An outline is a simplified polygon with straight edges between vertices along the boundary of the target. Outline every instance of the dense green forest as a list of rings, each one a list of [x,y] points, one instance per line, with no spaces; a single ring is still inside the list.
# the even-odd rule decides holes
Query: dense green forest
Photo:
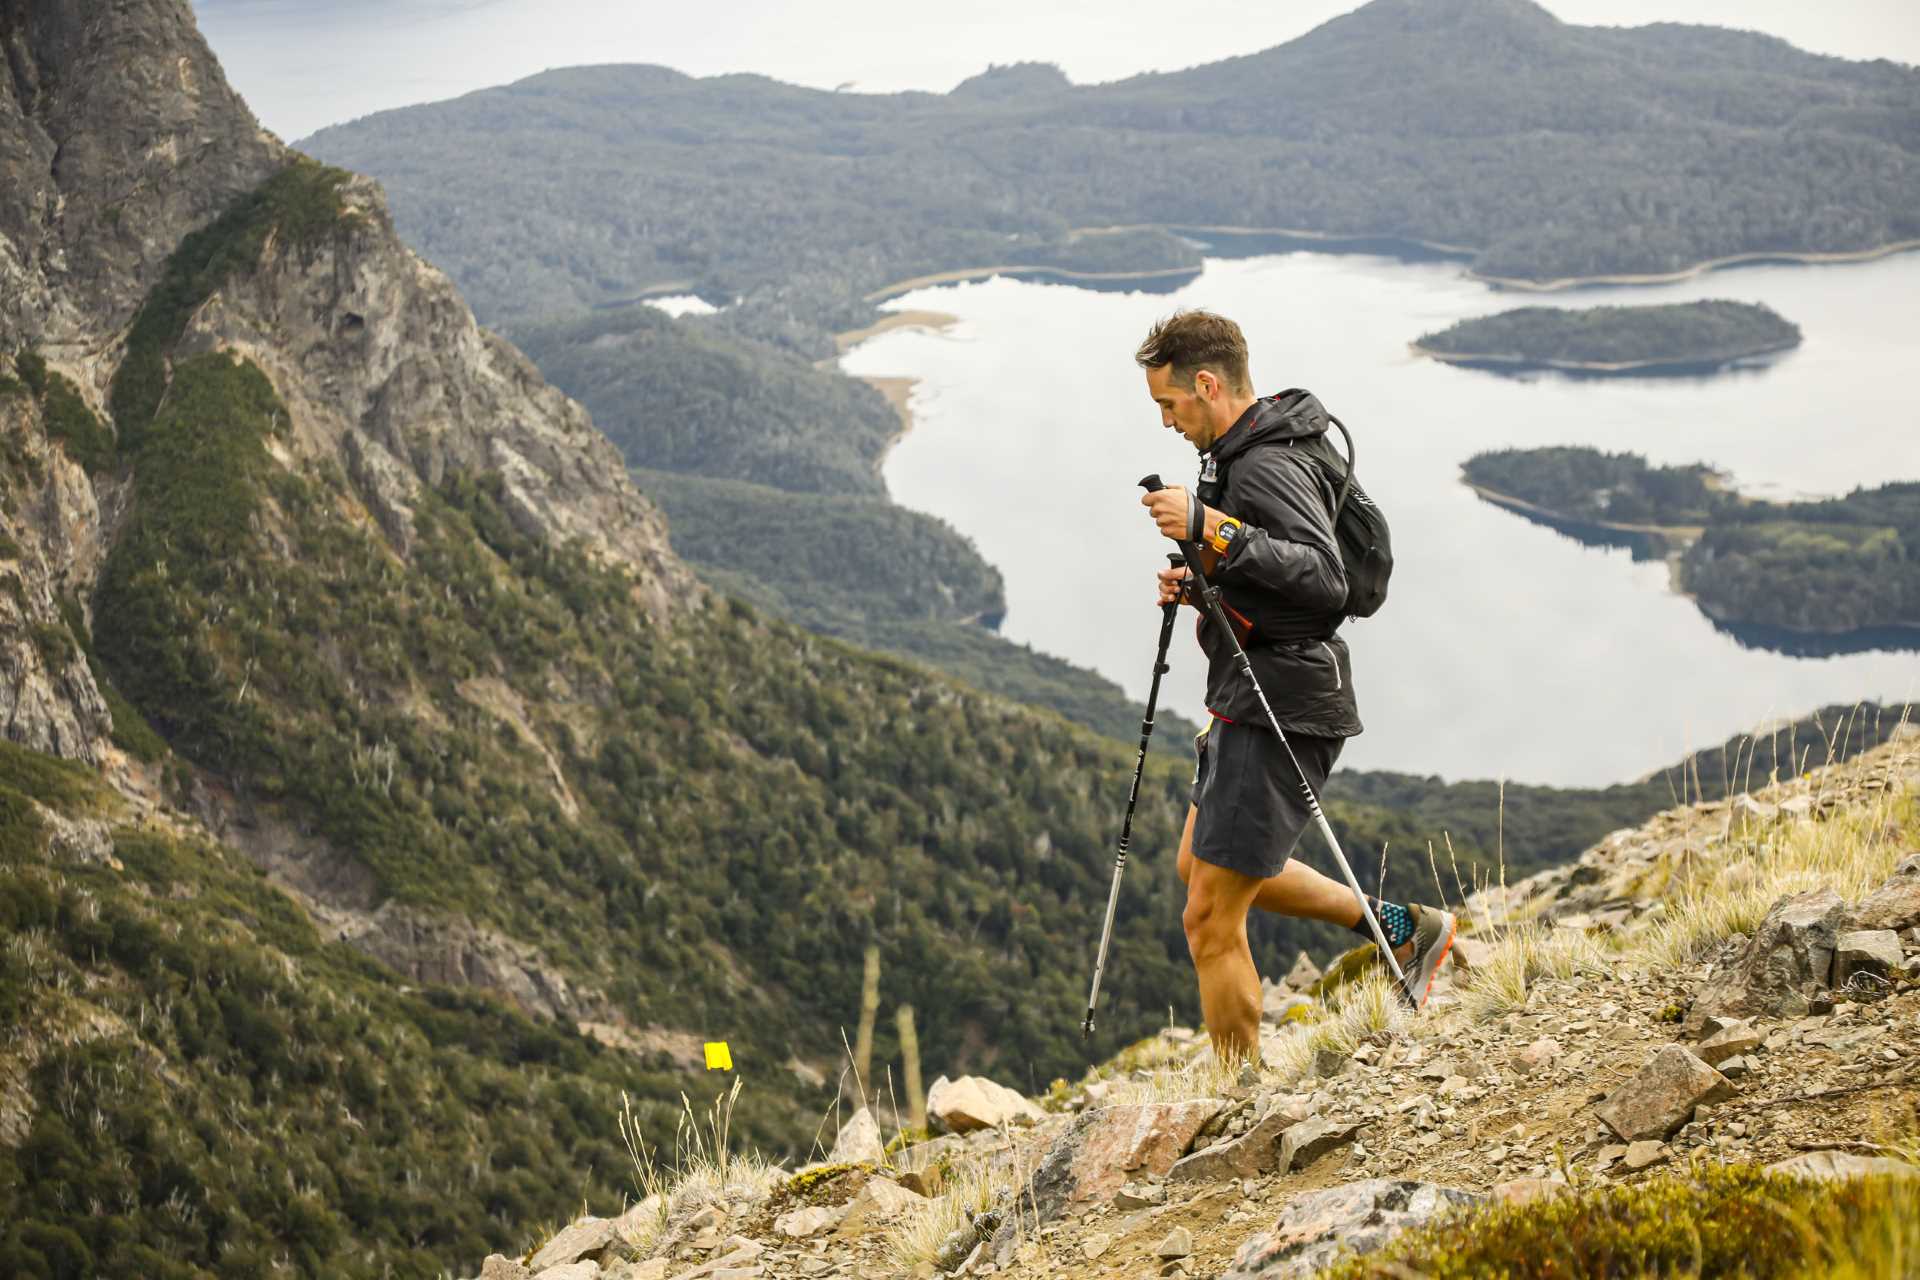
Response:
[[[835,1060],[869,940],[887,956],[882,998],[920,1010],[922,1053],[934,1070],[983,1070],[1029,1090],[1102,1059],[1167,1016],[1196,1016],[1171,856],[1188,789],[1185,762],[1151,761],[1136,826],[1137,869],[1121,905],[1100,1036],[1083,1045],[1076,1029],[1133,753],[1120,743],[909,664],[865,653],[716,596],[684,601],[668,619],[644,612],[618,569],[528,536],[506,514],[497,475],[454,471],[422,496],[405,556],[352,510],[353,486],[337,465],[288,468],[275,455],[293,420],[267,377],[239,353],[177,350],[187,319],[275,239],[319,256],[358,231],[333,190],[341,175],[301,164],[182,245],[134,323],[113,392],[117,458],[135,492],[90,607],[67,609],[66,638],[137,709],[175,805],[217,789],[248,822],[279,821],[365,874],[372,901],[473,922],[529,946],[631,1024],[726,1040],[747,1083],[737,1136],[775,1155],[800,1156],[828,1097],[782,1065]],[[8,746],[0,754],[0,1008],[36,1034],[9,1046],[16,1157],[0,1168],[0,1264],[23,1275],[256,1276],[274,1259],[307,1276],[428,1275],[526,1244],[541,1223],[617,1208],[628,1182],[612,1119],[624,1090],[653,1142],[671,1141],[680,1092],[712,1089],[665,1056],[615,1053],[559,1023],[535,1023],[491,995],[407,982],[322,929],[237,852],[130,814],[87,770]],[[1426,896],[1425,847],[1450,832],[1469,880],[1546,865],[1689,792],[1674,776],[1596,791],[1511,790],[1390,775],[1350,775],[1334,785],[1328,813],[1352,850],[1394,849],[1388,891]],[[1264,920],[1255,931],[1263,965],[1345,939]],[[1880,732],[1863,719],[1842,740],[1851,751]],[[489,708],[513,700],[533,738]]]
[[[1494,494],[1519,499],[1539,510],[1520,512],[1580,532],[1579,526],[1658,525],[1685,547],[1679,565],[1682,586],[1717,622],[1816,635],[1920,629],[1920,482],[1893,483],[1821,501],[1777,503],[1744,498],[1717,484],[1717,474],[1705,466],[1653,467],[1639,456],[1571,446],[1481,453],[1462,465],[1466,480]],[[1756,632],[1755,642],[1789,646],[1790,636],[1771,643],[1765,632]]]
[[[1909,647],[1920,644],[1920,483],[1908,482],[1858,489],[1841,498],[1788,504],[1750,503],[1726,509],[1687,551],[1681,565],[1686,589],[1715,619],[1802,632],[1835,633],[1882,628],[1906,629]]]
[[[1418,350],[1464,362],[1489,361],[1489,367],[1550,367],[1558,365],[1628,365],[1626,372],[1710,368],[1736,360],[1791,348],[1802,340],[1799,328],[1762,304],[1706,299],[1690,303],[1574,309],[1531,306],[1462,321],[1417,339]]]
[[[1104,270],[1191,266],[1192,247],[1164,233],[1074,237],[1072,230],[1143,224],[1288,228],[1351,236],[1412,238],[1460,247],[1486,275],[1537,278],[1672,271],[1729,254],[1863,250],[1920,237],[1920,71],[1890,62],[1859,63],[1811,55],[1762,34],[1671,24],[1626,28],[1569,26],[1529,0],[1376,0],[1283,46],[1187,70],[1077,87],[1044,68],[997,68],[945,95],[829,93],[739,74],[697,79],[657,66],[570,67],[450,101],[391,111],[321,131],[301,144],[316,156],[380,178],[390,193],[401,232],[454,276],[485,321],[503,325],[582,310],[667,285],[744,303],[737,318],[766,337],[811,320],[821,331],[854,327],[861,294],[898,279],[963,266],[1039,263]],[[1205,154],[1207,180],[1167,182]]]
[[[515,333],[515,341],[550,381],[589,408],[596,424],[633,466],[747,481],[792,492],[883,495],[877,466],[887,444],[900,430],[899,418],[876,389],[831,369],[818,369],[791,352],[733,334],[698,318],[677,320],[652,307],[636,306],[595,313],[561,323],[529,326]]]

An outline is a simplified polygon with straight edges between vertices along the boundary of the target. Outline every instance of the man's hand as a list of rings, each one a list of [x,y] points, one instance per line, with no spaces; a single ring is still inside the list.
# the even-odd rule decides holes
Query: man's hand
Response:
[[[1158,589],[1158,604],[1163,606],[1180,600],[1185,580],[1190,577],[1190,570],[1183,566],[1178,568],[1166,567],[1157,571]]]
[[[1170,486],[1143,495],[1140,501],[1149,511],[1162,535],[1176,541],[1185,541],[1188,535],[1189,503],[1193,500],[1186,489],[1180,486]],[[1217,531],[1224,514],[1210,507],[1202,506],[1202,539],[1210,539]]]
[[[1168,486],[1156,491],[1144,494],[1140,501],[1149,511],[1163,536],[1178,541],[1187,539],[1190,495],[1182,486]]]

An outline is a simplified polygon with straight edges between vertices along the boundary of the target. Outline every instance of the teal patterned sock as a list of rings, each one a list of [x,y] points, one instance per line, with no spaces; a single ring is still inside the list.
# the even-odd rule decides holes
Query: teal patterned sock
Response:
[[[1411,911],[1404,905],[1375,898],[1369,895],[1366,900],[1372,908],[1391,947],[1397,948],[1411,939],[1416,931]],[[1364,915],[1353,927],[1354,932],[1372,941],[1372,932]]]

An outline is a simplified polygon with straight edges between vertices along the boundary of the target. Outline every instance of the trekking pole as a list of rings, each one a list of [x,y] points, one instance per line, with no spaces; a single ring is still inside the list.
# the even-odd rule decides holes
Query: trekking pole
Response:
[[[1200,548],[1182,541],[1190,571],[1206,610],[1231,643],[1238,663],[1295,770],[1310,813],[1356,897],[1380,952],[1397,981],[1404,987],[1404,974],[1364,893],[1350,864],[1344,854],[1310,784],[1253,671],[1250,660],[1226,616],[1219,589],[1208,580],[1201,566]],[[1165,487],[1156,473],[1142,479],[1138,484],[1149,492],[1157,492]],[[1198,501],[1189,491],[1188,502]]]
[[[1167,659],[1171,635],[1179,607],[1178,598],[1164,606],[1152,678],[1143,721],[1135,771],[1121,831],[1105,917],[1097,954],[1083,1030],[1083,1038],[1090,1038],[1094,1030],[1095,1009],[1115,921],[1118,897],[1128,852],[1132,820],[1140,789],[1162,676],[1170,670]],[[1168,555],[1171,566],[1177,569],[1185,563],[1181,554]]]

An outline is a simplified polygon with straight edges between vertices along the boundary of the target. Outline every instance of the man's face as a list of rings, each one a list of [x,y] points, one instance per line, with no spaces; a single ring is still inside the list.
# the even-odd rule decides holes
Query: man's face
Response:
[[[1177,431],[1199,451],[1210,449],[1214,439],[1214,429],[1207,394],[1212,388],[1214,376],[1206,370],[1196,372],[1193,387],[1181,387],[1171,364],[1146,369],[1149,393],[1160,410],[1162,425]]]

